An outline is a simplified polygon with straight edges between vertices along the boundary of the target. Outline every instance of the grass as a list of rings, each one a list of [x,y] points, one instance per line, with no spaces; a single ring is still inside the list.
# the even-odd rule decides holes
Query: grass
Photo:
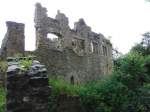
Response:
[[[57,95],[61,93],[71,95],[79,95],[80,92],[85,90],[86,89],[84,85],[73,85],[69,83],[64,81],[65,80],[59,80],[61,79],[57,80],[51,79],[49,81],[49,85],[53,87],[53,92],[56,96]]]
[[[5,103],[6,101],[5,96],[5,92],[3,88],[1,86],[0,89],[0,112],[5,112]]]

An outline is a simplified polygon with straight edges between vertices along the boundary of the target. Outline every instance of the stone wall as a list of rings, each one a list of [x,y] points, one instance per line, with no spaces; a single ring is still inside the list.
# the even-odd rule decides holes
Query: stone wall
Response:
[[[56,78],[63,79],[69,82],[71,82],[71,79],[73,79],[72,81],[76,84],[84,83],[88,81],[95,80],[101,78],[103,73],[102,74],[101,66],[100,57],[95,56],[95,58],[93,58],[93,55],[89,56],[81,57],[77,55],[70,49],[65,49],[64,51],[52,50],[48,50],[44,49],[39,53],[38,51],[37,54],[39,56],[37,56],[39,60],[45,64],[46,64],[47,68],[50,68],[48,69],[49,77],[52,78]],[[91,61],[86,61],[89,60]],[[43,58],[44,57],[46,58]]]
[[[35,60],[32,60],[32,64],[30,68],[27,69],[26,70],[24,65],[21,65],[21,61],[24,60],[28,60],[27,58],[23,57],[21,58],[9,58],[8,61],[7,80],[7,88],[6,86],[7,92],[7,102],[6,106],[7,112],[48,112],[49,106],[48,104],[49,100],[50,93],[50,89],[48,85],[48,79],[45,67]]]
[[[69,25],[69,21],[67,17],[62,13],[59,10],[55,18],[48,17],[46,8],[41,6],[41,4],[37,3],[36,5],[34,22],[35,20],[36,38],[36,48],[37,54],[41,62],[42,62],[47,66],[50,76],[53,76],[57,78],[62,78],[70,82],[72,78],[74,83],[79,83],[86,82],[91,80],[95,80],[99,79],[105,75],[111,73],[112,69],[112,46],[109,40],[105,38],[102,34],[100,34],[93,32],[89,26],[87,25],[83,19],[79,19],[79,21],[75,23],[74,28],[75,29],[70,29]],[[59,36],[58,37],[57,41],[53,42],[52,41],[52,40],[48,38],[48,34],[53,34],[57,36]]]
[[[24,28],[24,24],[20,23],[13,22],[9,21],[6,22],[7,28],[7,32],[2,42],[0,53],[0,56],[4,58],[8,56],[12,56],[16,54],[17,53],[24,53],[25,49],[25,43]]]
[[[12,58],[8,57],[10,58],[7,58],[8,63],[7,76],[7,84],[6,88],[7,96],[6,101],[7,99],[6,106],[6,112],[85,112],[83,107],[79,96],[73,96],[65,94],[53,95],[51,94],[52,90],[48,85],[48,79],[46,69],[43,64],[42,66],[37,60],[33,60],[33,58],[29,57]],[[21,64],[22,62],[23,61],[32,61],[32,64],[30,68],[26,69],[25,70],[25,66]]]

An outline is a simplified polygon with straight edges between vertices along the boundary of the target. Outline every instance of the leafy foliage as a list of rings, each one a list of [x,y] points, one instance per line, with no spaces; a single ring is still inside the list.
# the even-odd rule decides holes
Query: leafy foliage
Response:
[[[22,66],[25,70],[29,69],[32,65],[32,60],[21,60],[20,62],[20,66]]]
[[[126,55],[120,60],[118,61],[120,61],[120,65],[118,66],[118,70],[122,72],[122,74],[119,78],[119,80],[130,88],[133,89],[143,84],[147,79],[146,68],[144,67],[145,61],[144,57],[138,53],[136,52],[131,52]]]
[[[53,92],[56,96],[57,95],[60,93],[64,93],[65,95],[65,93],[71,95],[78,95],[79,92],[84,90],[85,89],[84,86],[80,85],[72,85],[68,83],[63,80],[59,80],[52,79],[48,81],[50,82],[49,83],[53,88]]]
[[[0,61],[0,68],[2,71],[6,71],[7,67],[7,63],[5,61],[1,60]]]
[[[95,81],[82,85],[72,85],[62,80],[58,80],[50,79],[49,81],[49,85],[52,86],[52,95],[50,96],[51,100],[50,100],[49,104],[51,107],[51,112],[55,112],[53,111],[57,107],[56,104],[56,97],[60,94],[76,95],[80,96],[82,104],[86,112],[149,112],[150,108],[150,62],[149,45],[148,41],[150,36],[148,35],[142,35],[147,39],[143,39],[141,43],[136,45],[132,49],[129,53],[118,58],[114,58],[114,69],[112,74],[100,80]],[[5,93],[3,89],[0,89],[0,112],[4,112]],[[27,70],[32,65],[32,61],[30,60],[23,60],[20,64],[26,68]]]
[[[142,44],[137,44],[133,47],[132,47],[131,51],[138,52],[139,54],[143,54],[144,56],[145,52],[145,46],[144,48]]]
[[[150,32],[147,32],[143,34],[144,39],[143,37],[141,44],[143,44],[143,46],[148,47],[146,48],[150,47]]]
[[[0,86],[3,85],[4,87],[5,83],[6,77],[7,63],[5,61],[1,60],[0,61],[0,76],[1,74],[0,79]]]
[[[131,50],[131,51],[135,51],[142,54],[144,56],[150,55],[150,32],[147,32],[142,35],[143,37],[142,41],[140,41],[142,42],[134,46]]]
[[[148,56],[144,56],[140,53],[131,51],[127,54],[115,60],[115,64],[113,73],[110,75],[101,80],[90,82],[84,85],[71,85],[62,81],[57,80],[57,82],[55,81],[50,81],[50,86],[51,84],[55,91],[55,93],[60,94],[61,92],[73,95],[79,95],[81,99],[83,105],[86,111],[87,112],[139,112],[148,112],[150,108],[150,79],[149,81],[150,77],[148,70],[149,70],[150,62],[150,57]]]
[[[87,90],[83,92],[82,91],[80,95],[83,103],[85,107],[87,112],[95,111],[98,112],[112,112],[114,111],[119,112],[121,108],[120,108],[124,101],[126,101],[127,97],[125,93],[127,93],[127,87],[121,83],[116,81],[116,79],[113,74],[111,77],[108,77],[102,80],[96,81],[97,82],[92,82],[86,85],[86,88],[88,88],[84,90]]]
[[[0,89],[0,112],[5,112],[5,103],[6,101],[5,96],[5,92],[3,88],[1,86]]]

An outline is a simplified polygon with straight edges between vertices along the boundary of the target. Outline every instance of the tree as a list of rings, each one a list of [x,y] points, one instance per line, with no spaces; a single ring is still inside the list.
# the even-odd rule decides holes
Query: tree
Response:
[[[147,33],[142,34],[143,38],[141,42],[142,43],[137,44],[133,47],[132,47],[131,51],[134,51],[139,53],[143,55],[143,56],[147,56],[150,55],[150,32],[145,32]]]
[[[144,38],[142,40],[141,44],[144,46],[148,48],[150,47],[150,32],[147,32],[142,35]]]
[[[118,58],[123,55],[122,53],[118,51],[118,48],[113,48],[112,50],[113,58],[114,60]]]
[[[143,38],[141,43],[145,49],[145,54],[143,55],[150,55],[150,32],[147,32],[142,35],[144,38]]]
[[[134,51],[139,53],[140,54],[144,55],[145,53],[145,47],[140,43],[141,44],[137,44],[131,48],[131,51]]]
[[[150,2],[150,0],[145,0],[146,2]]]

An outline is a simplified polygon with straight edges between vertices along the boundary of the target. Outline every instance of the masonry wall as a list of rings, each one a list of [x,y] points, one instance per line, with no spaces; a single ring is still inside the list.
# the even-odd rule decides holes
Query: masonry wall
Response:
[[[24,71],[22,66],[20,66],[22,60],[31,61],[31,58],[25,57],[16,58],[10,57],[6,60],[8,61],[7,78],[7,82],[6,91],[7,96],[6,101],[7,99],[6,106],[6,112],[85,112],[83,107],[79,96],[73,96],[62,93],[58,94],[60,95],[55,95],[51,94],[53,90],[54,89],[50,87],[48,83],[48,79],[46,70],[45,66],[41,64],[36,60],[32,60],[32,64],[30,68],[29,69]]]
[[[87,25],[83,19],[79,19],[79,21],[75,23],[74,28],[75,29],[70,29],[69,25],[69,21],[67,17],[62,13],[59,10],[55,18],[48,17],[46,12],[47,12],[46,8],[42,7],[41,4],[37,3],[36,5],[34,22],[35,20],[36,38],[36,53],[38,54],[39,60],[45,64],[48,68],[49,73],[50,77],[62,78],[66,80],[67,81],[74,83],[79,83],[86,82],[91,80],[95,80],[99,79],[105,75],[111,73],[112,67],[112,46],[109,40],[108,40],[101,34],[96,33],[92,31],[90,27]],[[48,38],[48,34],[53,34],[59,37],[58,38],[55,42],[54,40]]]
[[[15,58],[9,59],[8,61],[7,80],[7,87],[6,85],[7,92],[6,101],[7,99],[6,106],[6,112],[48,112],[49,108],[49,104],[48,103],[51,90],[48,85],[48,79],[47,75],[46,70],[37,60],[33,60],[33,64],[32,64],[31,68],[30,68],[26,70],[22,70],[25,69],[21,66],[20,65],[20,59],[27,59],[22,57],[19,59]],[[16,61],[17,60],[19,61]]]
[[[24,24],[20,23],[13,22],[11,21],[7,21],[6,23],[7,27],[7,31],[4,38],[2,42],[0,53],[0,56],[4,58],[6,58],[6,57],[15,55],[17,53],[21,53],[23,54],[25,50],[25,43],[24,28]]]

